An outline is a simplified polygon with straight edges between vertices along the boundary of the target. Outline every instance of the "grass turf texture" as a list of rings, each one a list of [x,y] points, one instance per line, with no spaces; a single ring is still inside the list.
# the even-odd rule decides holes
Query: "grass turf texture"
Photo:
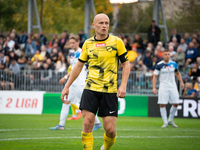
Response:
[[[71,150],[81,150],[82,148],[81,138],[82,118],[79,120],[66,121],[65,130],[49,130],[49,128],[57,125],[59,121],[59,115],[42,114],[44,115],[0,115],[0,150],[18,149],[23,150],[35,149],[44,150],[60,150],[64,149]],[[175,118],[175,122],[180,128],[174,128],[170,126],[167,128],[162,129],[161,126],[163,123],[161,118],[133,117],[118,117],[117,128],[117,136],[116,143],[113,145],[112,150],[180,150],[196,150],[200,149],[200,123],[199,119],[181,119]],[[94,150],[99,150],[103,143],[103,136],[104,132],[103,128],[93,132],[94,140]]]

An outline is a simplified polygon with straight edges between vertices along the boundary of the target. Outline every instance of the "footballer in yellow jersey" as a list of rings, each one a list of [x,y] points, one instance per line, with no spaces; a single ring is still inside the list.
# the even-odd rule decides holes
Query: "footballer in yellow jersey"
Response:
[[[88,72],[86,80],[85,89],[88,89],[94,91],[112,93],[117,93],[117,76],[119,60],[119,58],[122,63],[129,60],[128,59],[127,52],[126,50],[122,40],[116,36],[108,35],[108,37],[104,40],[97,40],[93,37],[87,40],[84,44],[82,48],[82,53],[80,57],[79,56],[79,61],[83,62],[87,62],[87,60],[89,65],[88,68]]]

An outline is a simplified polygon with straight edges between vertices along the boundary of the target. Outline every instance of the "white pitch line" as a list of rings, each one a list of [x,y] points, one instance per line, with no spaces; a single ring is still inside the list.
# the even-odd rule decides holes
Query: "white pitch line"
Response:
[[[120,128],[116,130],[119,131],[169,131],[169,130],[161,129],[147,129],[149,128],[143,129],[132,128],[128,129],[129,128],[125,129]],[[16,131],[27,131],[25,130],[30,131],[45,130],[51,130],[46,128],[44,129],[0,129],[0,133],[2,130],[3,132]],[[200,132],[200,131],[199,129],[195,130],[189,130],[191,129],[185,130],[177,129],[173,128],[169,129],[173,131],[181,131],[181,132],[183,131],[188,132],[188,131],[192,132],[192,131],[196,132]],[[65,130],[80,130],[83,128],[65,128]]]
[[[172,138],[170,139],[177,138],[200,138],[200,136],[117,136],[117,138],[146,138],[153,139],[168,138]],[[60,138],[69,139],[75,139],[80,138],[81,140],[81,136],[72,136],[68,137],[44,137],[28,138],[12,138],[4,139],[0,139],[0,141],[7,141],[22,140],[33,140],[48,139],[62,139]],[[103,138],[103,136],[94,136],[94,138]]]

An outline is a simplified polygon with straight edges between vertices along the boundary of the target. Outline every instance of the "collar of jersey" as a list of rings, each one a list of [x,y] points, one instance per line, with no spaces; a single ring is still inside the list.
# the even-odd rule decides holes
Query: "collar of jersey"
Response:
[[[108,35],[105,39],[101,40],[97,40],[95,37],[97,36],[95,35],[94,37],[95,41],[104,41],[108,39],[109,35],[108,33]]]

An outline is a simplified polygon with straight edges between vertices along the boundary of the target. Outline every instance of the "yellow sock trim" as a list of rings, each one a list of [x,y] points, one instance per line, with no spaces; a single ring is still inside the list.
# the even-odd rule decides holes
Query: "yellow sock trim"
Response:
[[[79,107],[75,104],[70,104],[77,110],[79,110]]]
[[[75,109],[74,104],[71,104],[72,114],[75,115],[76,115],[76,107]]]
[[[93,137],[92,132],[88,133],[81,132],[82,139],[83,149],[84,150],[93,150]]]
[[[110,149],[115,142],[116,138],[116,136],[113,138],[111,138],[107,136],[106,135],[104,132],[104,149],[106,150],[110,150]]]

